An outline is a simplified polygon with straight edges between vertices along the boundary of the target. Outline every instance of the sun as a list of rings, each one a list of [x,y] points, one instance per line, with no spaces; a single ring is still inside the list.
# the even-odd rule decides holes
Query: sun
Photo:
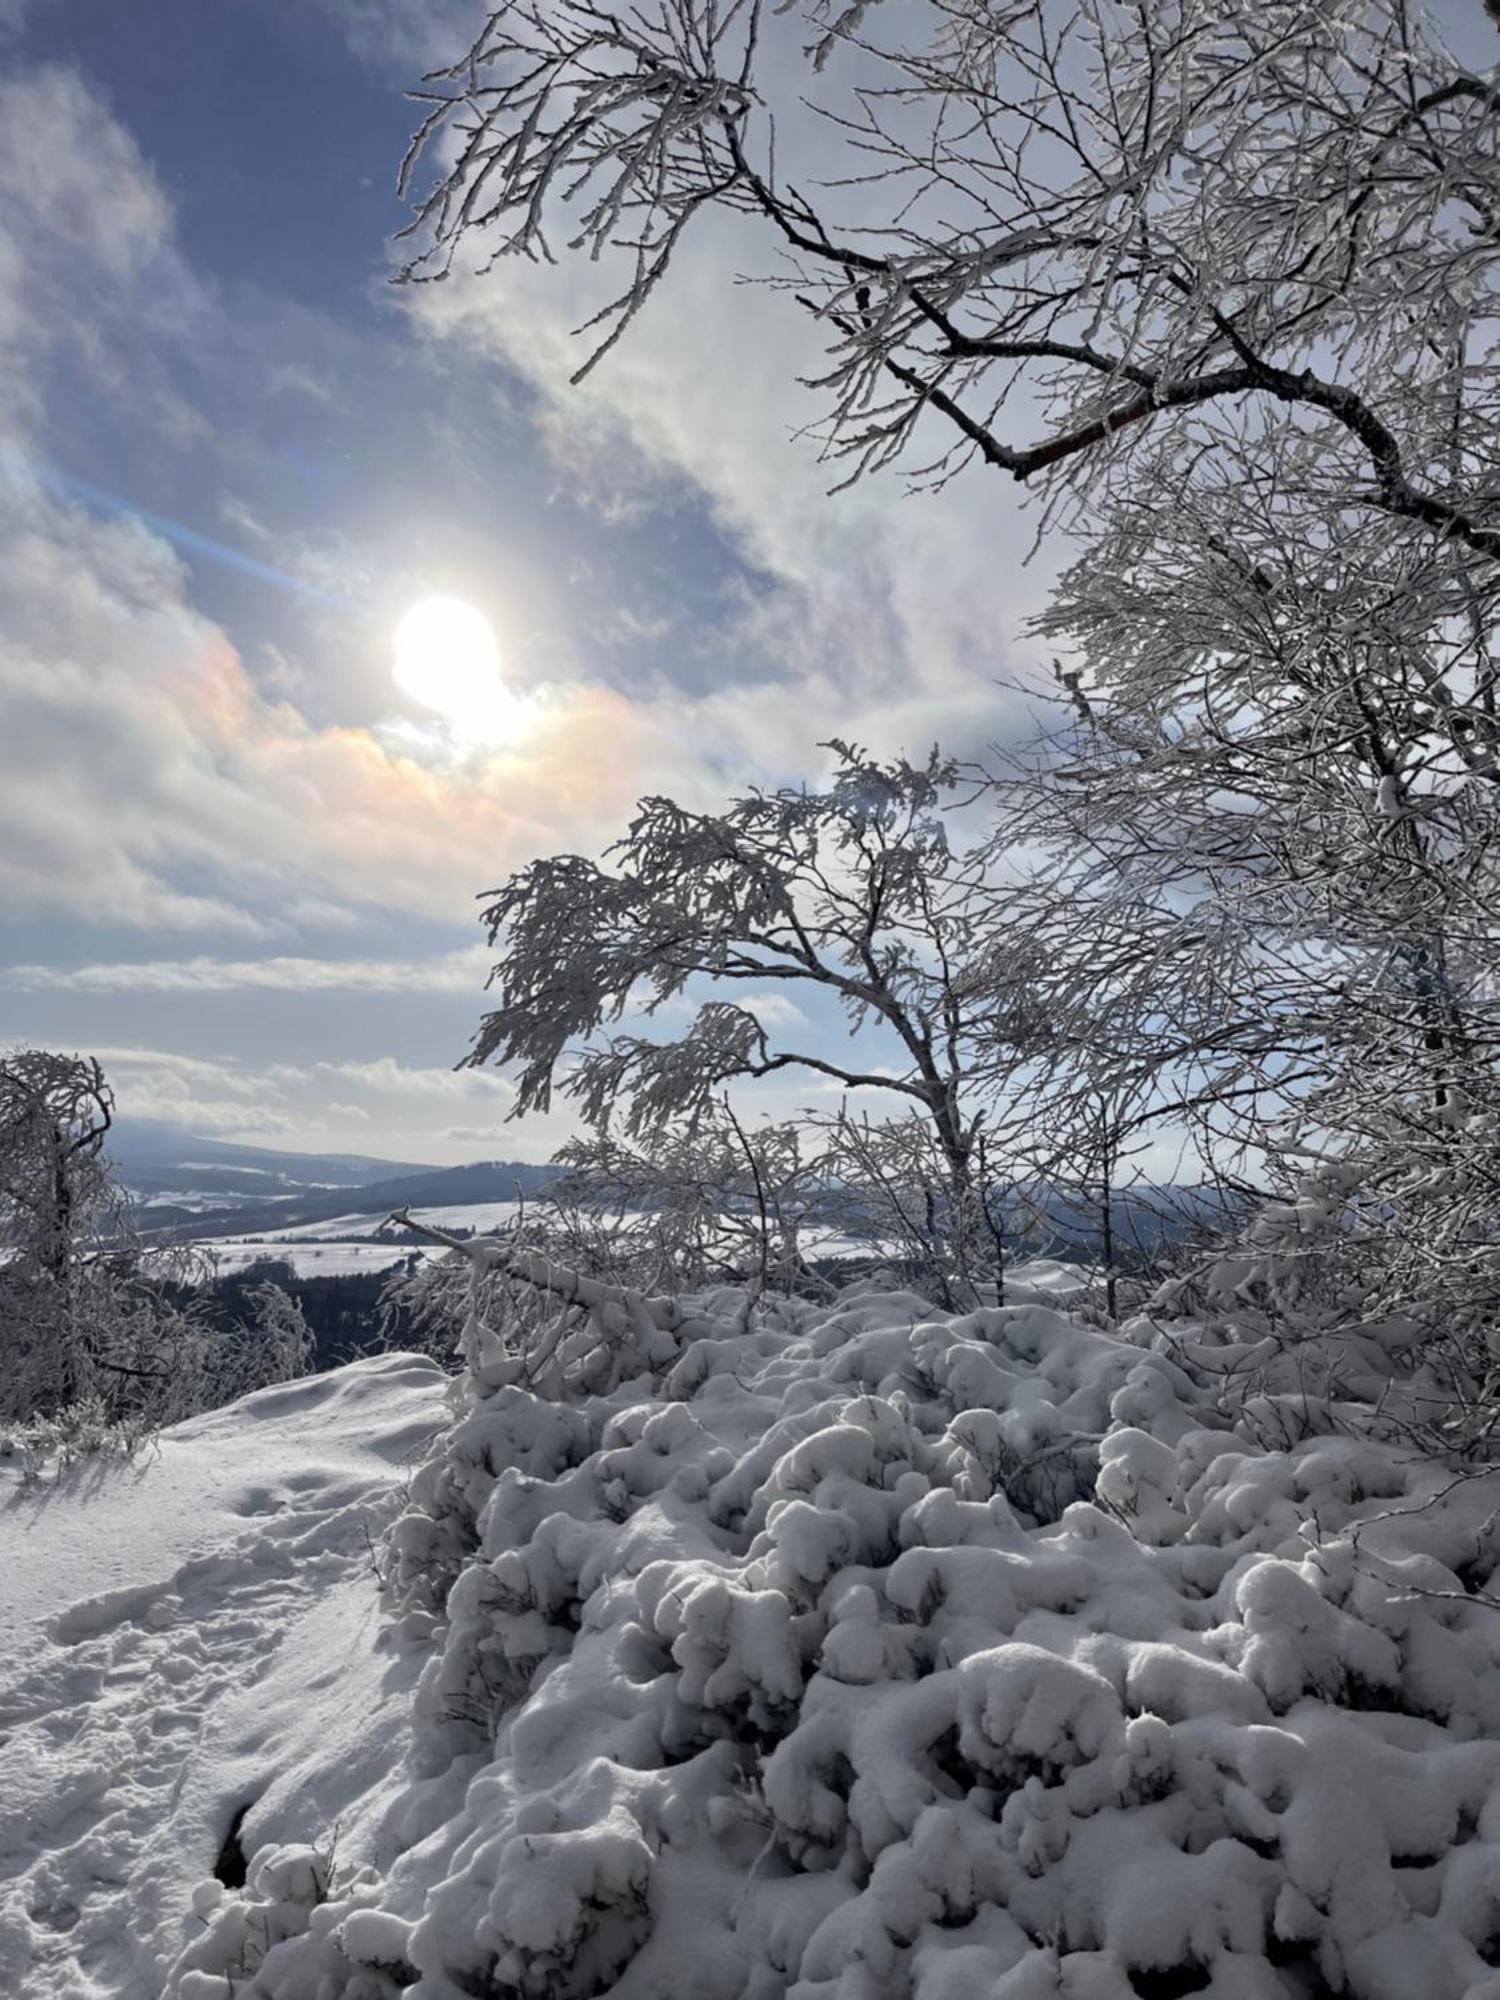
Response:
[[[473,744],[497,744],[516,734],[523,707],[504,685],[499,641],[488,619],[475,606],[450,596],[431,596],[409,607],[395,628],[393,678],[416,701],[446,717],[460,736]]]

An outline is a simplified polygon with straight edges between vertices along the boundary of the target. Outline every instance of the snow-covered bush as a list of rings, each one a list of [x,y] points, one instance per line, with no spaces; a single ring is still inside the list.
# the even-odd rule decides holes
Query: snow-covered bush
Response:
[[[1500,1362],[1495,1330],[1500,1307],[1488,1165],[1455,1151],[1441,1178],[1404,1151],[1348,1155],[1284,1174],[1284,1192],[1249,1205],[1239,1227],[1191,1257],[1149,1299],[1138,1331],[1163,1351],[1180,1353],[1203,1377],[1218,1379],[1223,1395],[1278,1443],[1338,1427],[1366,1428],[1440,1457],[1489,1458],[1493,1449]]]
[[[462,1812],[439,1832],[418,1815],[409,1853],[298,1914],[256,1858],[245,1894],[224,1898],[168,1984],[172,2000],[219,2000],[205,1980],[261,1955],[236,2000],[591,2000],[991,2000],[1123,2000],[1200,1992],[1228,2000],[1493,2000],[1500,1922],[1500,1632],[1494,1478],[1454,1475],[1372,1438],[1321,1434],[1273,1445],[1186,1362],[1055,1310],[1052,1266],[1018,1272],[1011,1305],[958,1314],[864,1284],[827,1303],[720,1289],[685,1299],[657,1351],[595,1387],[555,1374],[528,1383],[477,1348],[455,1426],[419,1473],[391,1538],[392,1607],[432,1646],[417,1692],[409,1783],[469,1772]]]

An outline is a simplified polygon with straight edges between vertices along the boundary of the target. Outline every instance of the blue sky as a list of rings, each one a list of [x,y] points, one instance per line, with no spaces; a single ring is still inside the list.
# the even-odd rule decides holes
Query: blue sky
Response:
[[[83,0],[0,0],[0,1039],[101,1052],[127,1109],[221,1136],[439,1160],[550,1153],[562,1125],[504,1126],[505,1080],[452,1074],[484,1004],[475,896],[539,851],[599,849],[648,790],[707,805],[738,787],[818,776],[818,740],[837,730],[883,750],[976,749],[1016,720],[994,677],[1027,666],[1020,630],[1045,581],[1021,564],[1032,527],[999,483],[912,499],[893,481],[834,498],[803,427],[816,412],[796,379],[817,362],[815,339],[787,299],[733,281],[765,256],[727,224],[704,231],[676,285],[583,392],[567,387],[591,273],[525,266],[423,292],[388,284],[396,167],[412,120],[402,92],[429,62],[465,47],[469,7],[387,0],[156,0],[148,10]],[[469,743],[392,683],[392,632],[407,607],[435,593],[463,599],[491,619],[526,726],[503,745]]]

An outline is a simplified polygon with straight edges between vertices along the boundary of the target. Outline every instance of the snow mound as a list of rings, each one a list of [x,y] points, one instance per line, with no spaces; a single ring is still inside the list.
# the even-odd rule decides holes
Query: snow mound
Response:
[[[872,2000],[1314,2000],[1500,2000],[1500,1617],[1491,1585],[1500,1473],[1456,1473],[1355,1435],[1315,1431],[1283,1450],[1261,1443],[1167,1354],[1067,1316],[1049,1284],[1004,1308],[945,1314],[911,1295],[852,1287],[830,1306],[705,1292],[633,1348],[640,1370],[604,1391],[538,1392],[485,1329],[450,1427],[417,1472],[385,1542],[387,1624],[280,1625],[285,1678],[268,1718],[295,1738],[238,1745],[245,1879],[226,1886],[198,1859],[156,1892],[180,1948],[160,1990],[176,2000]],[[63,1613],[64,1637],[121,1615],[149,1653],[158,1598]],[[332,1567],[308,1583],[308,1616],[352,1585]],[[308,1550],[351,1559],[329,1524]]]
[[[954,1316],[907,1296],[852,1289],[830,1308],[712,1293],[688,1302],[670,1360],[605,1395],[543,1399],[496,1364],[418,1478],[389,1544],[404,1630],[432,1646],[416,1692],[408,1782],[467,1775],[463,1807],[441,1827],[417,1812],[391,1870],[291,1894],[255,1876],[183,1954],[167,1990],[178,2000],[589,2000],[981,2000],[1115,2000],[1190,1992],[1243,2000],[1340,1993],[1371,2000],[1497,2000],[1500,1982],[1500,1615],[1486,1601],[1499,1477],[1460,1478],[1376,1443],[1330,1434],[1272,1451],[1237,1429],[1169,1358],[1032,1302]]]

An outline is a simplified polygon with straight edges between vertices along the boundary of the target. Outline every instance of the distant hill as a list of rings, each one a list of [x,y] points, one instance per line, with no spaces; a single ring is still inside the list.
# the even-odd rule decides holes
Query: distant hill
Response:
[[[377,1217],[403,1205],[454,1205],[511,1200],[540,1193],[556,1179],[557,1168],[525,1162],[485,1161],[449,1168],[356,1155],[302,1153],[194,1137],[143,1121],[121,1121],[111,1136],[110,1155],[120,1179],[136,1197],[138,1222],[143,1229],[169,1237],[255,1234],[353,1214]]]
[[[165,1127],[123,1121],[113,1134],[110,1154],[121,1181],[136,1197],[136,1221],[145,1232],[165,1237],[251,1236],[342,1216],[383,1216],[395,1207],[456,1208],[475,1202],[515,1202],[517,1194],[537,1195],[556,1180],[557,1169],[520,1160],[475,1160],[466,1166],[423,1166],[409,1160],[380,1160],[346,1152],[293,1152],[187,1136]]]
[[[555,1183],[561,1170],[551,1165],[502,1160],[479,1161],[448,1168],[348,1154],[309,1154],[185,1136],[180,1130],[123,1120],[115,1134],[112,1155],[121,1179],[136,1197],[138,1226],[164,1241],[265,1235],[349,1215],[377,1220],[398,1207],[454,1207],[540,1197]],[[1205,1225],[1224,1224],[1233,1205],[1207,1187],[1121,1191],[1112,1204],[1117,1253],[1126,1266]],[[1037,1189],[1027,1191],[1034,1219],[1012,1251],[1088,1259],[1098,1252],[1098,1208]],[[830,1189],[829,1223],[859,1231],[860,1208]]]
[[[119,1119],[112,1130],[107,1151],[122,1179],[143,1192],[156,1187],[177,1190],[206,1185],[204,1176],[239,1183],[248,1191],[266,1192],[324,1186],[354,1187],[402,1175],[438,1171],[430,1165],[355,1154],[297,1152],[189,1135],[179,1128],[140,1119]]]

